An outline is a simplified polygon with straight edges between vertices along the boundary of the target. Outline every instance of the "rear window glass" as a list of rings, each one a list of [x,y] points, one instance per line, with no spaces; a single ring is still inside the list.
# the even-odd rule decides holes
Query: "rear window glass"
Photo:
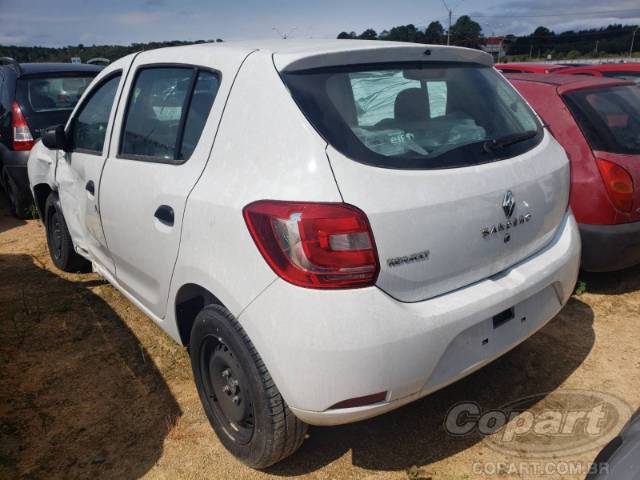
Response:
[[[615,87],[575,91],[566,95],[567,103],[589,143],[592,149],[614,153],[629,154],[635,154],[640,153],[640,89],[631,85]]]
[[[219,76],[214,73],[187,67],[165,68],[143,68],[137,76],[130,98],[124,127],[120,152],[122,156],[134,159],[181,163],[189,158],[197,145],[219,87]]]
[[[432,62],[409,63],[338,67],[286,73],[284,78],[295,100],[317,130],[331,145],[352,159],[373,165],[394,168],[451,168],[487,162],[520,154],[536,145],[542,137],[542,130],[534,114],[509,84],[494,69],[475,64]]]
[[[94,76],[72,76],[66,75],[60,76],[25,78],[19,80],[22,99],[26,100],[27,106],[31,111],[38,112],[45,112],[67,110],[72,110],[89,84],[90,84]]]
[[[626,79],[633,81],[635,81],[635,83],[640,85],[640,71],[605,71],[601,73],[605,76],[608,77]]]

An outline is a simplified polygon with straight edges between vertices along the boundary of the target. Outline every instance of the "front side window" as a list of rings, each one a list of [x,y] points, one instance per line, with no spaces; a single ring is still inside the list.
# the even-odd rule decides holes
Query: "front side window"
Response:
[[[141,70],[137,76],[129,100],[128,108],[123,130],[120,153],[124,158],[179,163],[188,159],[195,148],[202,132],[219,86],[219,77],[214,73],[189,67],[155,67]]]
[[[640,89],[631,85],[575,91],[565,95],[568,106],[588,141],[592,149],[613,153],[628,154],[640,154]]]
[[[106,132],[111,111],[113,106],[116,93],[122,75],[118,74],[113,76],[96,88],[81,108],[78,114],[72,122],[71,127],[71,139],[72,149],[101,155],[104,145]]]
[[[284,78],[299,106],[322,136],[333,146],[347,156],[361,162],[389,168],[451,168],[483,163],[511,157],[533,148],[542,139],[542,129],[534,113],[508,83],[492,68],[479,65],[454,62],[413,62],[411,63],[336,67],[286,73]]]

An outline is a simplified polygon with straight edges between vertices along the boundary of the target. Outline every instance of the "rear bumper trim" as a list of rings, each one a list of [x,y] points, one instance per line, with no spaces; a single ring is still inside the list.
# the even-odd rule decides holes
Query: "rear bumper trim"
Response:
[[[582,241],[582,267],[585,271],[602,272],[621,270],[635,265],[640,264],[640,222],[626,224],[610,225],[597,225],[583,224],[579,225]]]

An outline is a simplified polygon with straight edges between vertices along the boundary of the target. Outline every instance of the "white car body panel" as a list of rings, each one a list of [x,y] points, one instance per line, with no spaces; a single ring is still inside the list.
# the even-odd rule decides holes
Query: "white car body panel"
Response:
[[[112,274],[115,274],[115,266],[105,238],[99,210],[100,186],[100,180],[104,165],[109,152],[109,145],[106,141],[101,155],[91,154],[79,151],[75,151],[70,153],[60,152],[55,173],[55,179],[60,200],[65,216],[66,222],[73,239],[77,252],[91,260],[95,261]],[[105,137],[109,139],[113,132],[114,119],[118,109],[118,102],[122,94],[124,81],[127,77],[134,55],[129,55],[111,64],[110,70],[101,72],[92,83],[98,85],[117,71],[121,71],[121,79],[118,86]],[[75,107],[74,112],[81,109],[86,99],[89,88]],[[94,194],[90,193],[87,189],[88,182],[93,182]],[[73,113],[70,119],[74,117]]]
[[[311,424],[330,425],[362,420],[395,408],[428,394],[474,371],[514,347],[547,323],[562,307],[572,293],[580,262],[580,237],[573,215],[568,211],[551,243],[543,250],[526,261],[496,276],[429,300],[411,303],[398,302],[375,287],[349,291],[329,292],[297,288],[281,280],[275,282],[242,313],[240,321],[263,358],[281,392],[298,417]],[[383,391],[388,391],[385,402],[371,406],[326,410],[338,401]],[[516,318],[496,329],[492,328],[492,316],[512,307]],[[292,310],[299,313],[294,320],[283,323]],[[463,335],[471,329],[477,329],[471,335]]]
[[[209,164],[189,198],[184,220],[183,237],[170,297],[174,299],[181,286],[197,281],[215,295],[236,316],[265,288],[278,277],[265,263],[247,229],[242,214],[244,206],[259,199],[286,200],[303,198],[309,201],[342,202],[341,196],[334,180],[325,152],[326,144],[306,121],[303,115],[292,101],[287,90],[273,67],[270,56],[255,54],[248,57],[235,81],[234,90],[241,93],[230,97],[225,110],[223,123],[218,133]],[[269,168],[269,164],[277,164],[279,168]]]
[[[545,131],[545,138],[538,146],[518,157],[485,164],[453,169],[400,171],[391,169],[376,168],[353,161],[329,146],[328,154],[345,202],[356,205],[368,214],[382,266],[377,285],[392,296],[402,301],[420,301],[464,286],[502,271],[539,250],[551,239],[567,208],[570,170],[561,147],[549,133]],[[530,212],[531,220],[511,230],[509,242],[503,243],[502,234],[483,238],[481,228],[505,221],[502,204],[506,190],[511,190],[516,201],[515,218]],[[429,250],[429,260],[401,265],[389,266],[387,260]]]
[[[99,211],[105,249],[86,248],[90,222],[83,206],[63,202],[64,217],[73,217],[72,239],[102,274],[178,342],[186,342],[177,317],[176,304],[193,286],[207,291],[237,318],[258,350],[288,405],[301,419],[314,424],[339,424],[379,414],[429,393],[473,371],[523,341],[553,317],[569,298],[577,277],[580,246],[575,220],[567,207],[569,172],[565,154],[548,134],[538,146],[519,157],[464,169],[417,171],[390,170],[364,165],[342,156],[321,137],[295,103],[279,72],[340,64],[412,60],[464,61],[490,65],[490,55],[465,49],[381,42],[309,41],[280,42],[203,45],[169,48],[137,54],[132,69],[143,64],[184,63],[220,71],[223,80],[195,152],[185,164],[177,165],[118,159],[120,129],[134,72],[127,76],[118,107],[113,109],[106,158],[97,186]],[[243,207],[263,199],[318,202],[349,202],[366,212],[379,243],[381,270],[377,286],[348,290],[321,291],[293,286],[278,277],[263,259],[244,222]],[[518,202],[528,202],[533,220],[514,233],[514,248],[529,235],[528,252],[507,258],[500,239],[482,239],[482,224],[494,209],[495,222],[505,217],[500,204],[505,189],[512,189]],[[55,154],[37,143],[28,162],[32,188],[43,182],[62,197],[78,198],[81,179],[66,171],[55,176]],[[387,258],[426,249],[433,251],[429,260],[420,266],[435,273],[412,282],[410,272],[400,279],[383,266]],[[387,391],[386,401],[372,406],[329,410],[337,401]],[[497,329],[490,328],[492,316],[512,307],[528,320],[511,322]],[[153,211],[161,204],[171,205],[176,213],[173,228],[156,222]],[[470,276],[461,271],[466,261],[473,268],[478,253],[495,256],[489,269],[481,266]],[[465,253],[463,237],[447,244],[447,235],[428,237],[429,228],[464,236],[474,249]],[[476,202],[462,202],[459,213],[445,208],[464,195],[474,197]],[[456,279],[438,278],[436,270],[445,266],[446,276],[458,273]],[[486,347],[475,345],[484,334],[489,340]],[[464,222],[469,229],[455,230],[455,222]],[[382,223],[382,218],[398,218],[397,222]],[[115,68],[115,63],[100,73],[106,75]]]
[[[120,158],[117,154],[121,137],[121,127],[125,114],[126,108],[118,109],[107,162],[100,181],[101,187],[100,207],[104,230],[116,266],[115,277],[124,289],[134,294],[151,311],[158,317],[164,318],[173,269],[178,254],[184,209],[189,194],[206,165],[226,101],[233,84],[234,77],[243,60],[251,53],[222,50],[213,53],[210,49],[188,48],[176,48],[146,51],[137,55],[125,84],[125,91],[130,91],[139,69],[159,64],[215,65],[214,69],[222,72],[220,86],[206,124],[197,146],[190,159],[180,165],[135,160]],[[167,226],[154,217],[154,212],[162,205],[170,206],[174,210],[175,222],[173,226]]]
[[[27,166],[31,186],[42,184],[51,186],[55,186],[55,170],[58,152],[50,150],[44,146],[40,140],[35,142],[30,154]]]

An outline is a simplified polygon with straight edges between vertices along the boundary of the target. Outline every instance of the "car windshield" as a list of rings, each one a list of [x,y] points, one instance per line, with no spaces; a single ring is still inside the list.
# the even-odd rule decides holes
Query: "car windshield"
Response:
[[[23,93],[22,97],[26,99],[30,110],[36,112],[44,112],[66,110],[72,110],[82,94],[93,78],[92,76],[71,76],[67,75],[53,76],[44,77],[26,78],[20,80],[20,87]]]
[[[631,85],[615,87],[575,91],[566,95],[567,103],[589,143],[594,150],[625,154],[640,154],[640,89]]]
[[[535,115],[509,84],[492,68],[480,65],[455,62],[414,62],[398,64],[380,64],[327,68],[287,73],[283,77],[299,106],[315,127],[331,145],[352,159],[373,165],[391,168],[450,168],[488,162],[517,155],[532,148],[542,139],[542,129]]]

